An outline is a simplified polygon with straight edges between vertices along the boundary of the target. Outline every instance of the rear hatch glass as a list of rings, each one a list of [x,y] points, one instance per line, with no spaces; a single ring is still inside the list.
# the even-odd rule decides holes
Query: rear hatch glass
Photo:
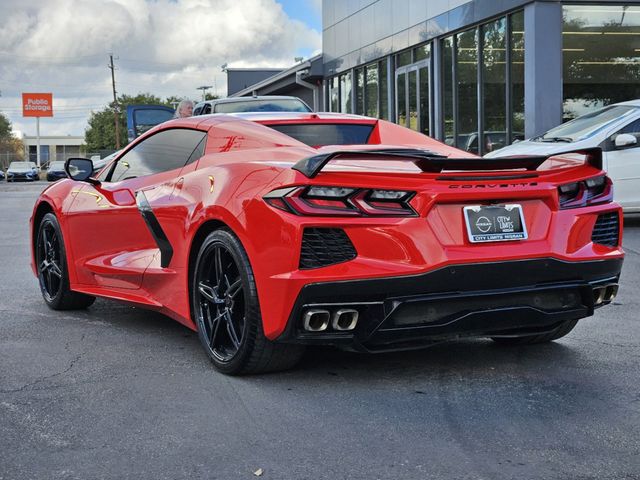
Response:
[[[313,146],[338,145],[352,145],[367,144],[369,138],[375,125],[357,124],[305,124],[277,124],[268,126],[276,130],[308,145]]]

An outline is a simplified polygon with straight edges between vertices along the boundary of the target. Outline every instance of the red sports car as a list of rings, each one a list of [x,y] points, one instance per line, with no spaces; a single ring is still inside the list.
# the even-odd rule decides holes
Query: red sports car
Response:
[[[458,337],[489,337],[504,345],[548,342],[567,334],[579,320],[615,298],[623,260],[621,210],[612,200],[612,185],[601,169],[601,153],[596,149],[547,157],[478,158],[389,122],[356,116],[311,113],[262,116],[204,116],[165,122],[134,141],[95,177],[90,159],[70,159],[65,166],[69,177],[46,188],[36,203],[31,221],[33,267],[46,303],[55,310],[89,307],[98,295],[159,311],[195,330],[215,367],[229,375],[289,368],[299,359],[305,344],[323,344],[370,352],[415,348]]]

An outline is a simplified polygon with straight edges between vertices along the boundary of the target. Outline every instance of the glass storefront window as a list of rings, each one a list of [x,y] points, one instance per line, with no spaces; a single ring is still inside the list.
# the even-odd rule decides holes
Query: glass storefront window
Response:
[[[352,113],[352,77],[351,72],[349,72],[344,74],[340,75],[340,112],[345,113]]]
[[[396,55],[396,68],[408,65],[412,63],[412,54],[410,50],[406,51]]]
[[[524,12],[520,11],[510,15],[511,64],[510,68],[511,84],[510,88],[511,100],[511,138],[509,143],[513,143],[516,140],[523,140],[525,128],[524,101],[524,27]]]
[[[446,143],[481,155],[522,139],[524,134],[524,14],[522,10],[510,15],[442,39],[442,88],[440,92],[442,109],[442,139]],[[478,112],[478,93],[481,93],[482,111]],[[480,76],[482,83],[478,92],[478,68],[482,68]],[[478,133],[480,119],[483,126],[483,136]]]
[[[418,130],[418,82],[417,76],[418,76],[417,70],[410,70],[408,73],[408,119],[409,123],[408,126],[413,130]]]
[[[430,58],[431,52],[431,43],[414,48],[414,61],[416,62]]]
[[[612,103],[633,99],[640,98],[640,6],[624,5],[564,5],[563,10],[563,120],[566,121]]]
[[[380,114],[379,118],[387,120],[389,119],[389,115],[388,100],[389,102],[388,68],[387,59],[383,59],[379,64],[379,68],[380,100]]]
[[[365,103],[364,66],[355,70],[356,84],[356,104],[355,113],[360,115],[364,114],[365,110],[364,102]]]
[[[372,117],[378,117],[378,66],[377,64],[367,65],[365,71],[365,115]]]
[[[442,50],[443,59],[442,63],[443,69],[442,75],[443,80],[442,103],[444,140],[447,145],[455,145],[454,132],[454,117],[453,98],[454,94],[453,83],[453,58],[455,37],[451,36],[443,39]]]
[[[406,73],[402,73],[396,76],[396,101],[397,123],[403,126],[407,126],[407,118],[406,95]]]
[[[329,107],[331,112],[340,112],[339,105],[339,94],[338,81],[338,77],[334,77],[329,80],[329,92],[330,102]]]
[[[476,153],[484,154],[507,145],[506,94],[506,18],[502,18],[482,26],[482,34],[483,38],[482,47],[482,76],[483,112],[484,116],[483,121],[484,132],[483,139],[483,145],[478,145],[478,141],[471,145]]]
[[[474,152],[478,152],[478,34],[478,30],[474,28],[463,32],[457,35],[456,58],[457,86],[456,84],[458,103],[457,132],[456,146],[463,149]]]
[[[419,84],[420,98],[420,131],[426,135],[430,135],[430,92],[429,85],[430,81],[429,74],[429,67],[423,67],[418,70],[420,86]]]

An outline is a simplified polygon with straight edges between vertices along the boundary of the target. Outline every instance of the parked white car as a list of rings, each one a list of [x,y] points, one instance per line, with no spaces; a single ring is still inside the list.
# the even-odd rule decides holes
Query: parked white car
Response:
[[[39,171],[36,165],[36,163],[27,161],[20,161],[16,162],[11,162],[7,170],[6,177],[7,182],[24,181],[35,181],[39,180]]]
[[[106,166],[109,163],[122,151],[117,149],[117,151],[103,158],[97,155],[91,157],[93,164],[93,168],[96,173]]]
[[[625,212],[640,212],[640,99],[611,105],[577,118],[550,130],[543,135],[517,143],[489,153],[485,157],[491,158],[516,155],[551,155],[570,150],[600,146],[603,151],[603,166],[614,183],[614,198],[623,208]]]

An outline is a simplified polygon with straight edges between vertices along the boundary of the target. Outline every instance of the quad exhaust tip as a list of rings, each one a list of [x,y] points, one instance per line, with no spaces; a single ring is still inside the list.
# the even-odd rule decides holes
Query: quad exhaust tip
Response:
[[[347,308],[343,308],[330,311],[325,309],[311,308],[303,312],[303,329],[308,332],[322,332],[327,331],[330,327],[334,331],[353,331],[356,327],[358,322],[359,314],[358,310]]]
[[[606,286],[593,288],[594,306],[600,306],[606,303],[609,303],[614,300],[617,294],[619,286],[616,284]]]
[[[331,316],[329,310],[317,309],[309,309],[304,313],[303,318],[303,327],[306,331],[315,332],[321,332],[327,330],[329,325]]]
[[[357,310],[351,309],[338,309],[334,314],[332,320],[332,326],[334,330],[341,331],[349,331],[354,330],[357,324],[359,314]]]

